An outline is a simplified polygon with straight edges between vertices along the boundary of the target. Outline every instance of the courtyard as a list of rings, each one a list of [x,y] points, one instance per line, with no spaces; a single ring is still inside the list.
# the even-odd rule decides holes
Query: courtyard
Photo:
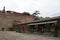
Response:
[[[54,37],[46,35],[40,35],[36,34],[24,33],[20,33],[12,31],[0,31],[0,40],[60,40],[60,37]]]

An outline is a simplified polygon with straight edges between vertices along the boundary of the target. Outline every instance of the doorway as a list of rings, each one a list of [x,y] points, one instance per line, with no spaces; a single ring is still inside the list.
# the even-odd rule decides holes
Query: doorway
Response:
[[[4,31],[4,28],[2,28],[2,31]]]

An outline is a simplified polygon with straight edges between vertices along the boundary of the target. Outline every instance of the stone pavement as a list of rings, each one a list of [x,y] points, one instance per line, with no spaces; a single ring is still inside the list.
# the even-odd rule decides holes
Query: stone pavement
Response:
[[[0,40],[60,40],[60,37],[52,37],[41,35],[31,34],[23,33],[19,33],[8,31],[0,31]]]

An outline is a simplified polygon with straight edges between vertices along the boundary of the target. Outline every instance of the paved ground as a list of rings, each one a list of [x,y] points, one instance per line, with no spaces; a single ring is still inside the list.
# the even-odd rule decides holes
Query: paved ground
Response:
[[[60,38],[58,37],[51,37],[43,35],[32,34],[20,33],[13,32],[5,31],[1,32],[3,31],[0,31],[0,40],[60,40]]]

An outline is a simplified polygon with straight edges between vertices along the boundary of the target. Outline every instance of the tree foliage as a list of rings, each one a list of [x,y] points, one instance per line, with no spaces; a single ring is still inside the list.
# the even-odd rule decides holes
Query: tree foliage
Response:
[[[39,14],[40,14],[39,11],[36,10],[32,15],[35,16]]]

